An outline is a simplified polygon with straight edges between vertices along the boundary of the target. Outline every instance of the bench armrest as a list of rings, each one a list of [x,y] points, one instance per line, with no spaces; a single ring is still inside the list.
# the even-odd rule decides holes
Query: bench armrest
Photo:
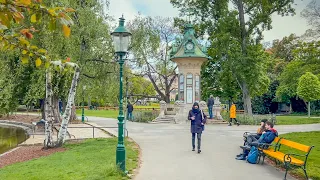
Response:
[[[284,158],[284,162],[287,163],[291,163],[292,159],[291,156],[295,156],[306,157],[306,155],[303,155],[291,153],[286,153],[288,154],[285,154]]]
[[[271,146],[275,146],[272,144],[264,143],[260,143],[259,142],[258,147],[263,149],[267,149]]]

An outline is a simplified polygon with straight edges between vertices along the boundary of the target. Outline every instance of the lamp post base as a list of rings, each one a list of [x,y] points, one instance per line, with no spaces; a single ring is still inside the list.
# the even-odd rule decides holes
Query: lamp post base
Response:
[[[125,146],[121,144],[119,144],[117,145],[116,154],[116,163],[118,167],[119,167],[121,171],[125,173],[126,166],[125,161],[126,154],[125,150]]]

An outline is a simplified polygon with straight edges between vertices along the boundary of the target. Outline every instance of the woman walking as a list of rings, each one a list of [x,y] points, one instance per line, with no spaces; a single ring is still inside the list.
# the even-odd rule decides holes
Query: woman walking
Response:
[[[199,105],[196,101],[193,105],[192,110],[189,111],[188,119],[191,121],[191,125],[192,141],[192,151],[195,151],[195,138],[197,134],[197,145],[198,153],[201,153],[201,134],[202,136],[203,127],[206,122],[206,116],[203,112],[203,111],[199,109]]]
[[[236,116],[236,107],[233,101],[232,104],[230,108],[230,117],[229,126],[232,126],[232,120],[236,120],[235,121],[238,126],[241,124],[237,121]]]

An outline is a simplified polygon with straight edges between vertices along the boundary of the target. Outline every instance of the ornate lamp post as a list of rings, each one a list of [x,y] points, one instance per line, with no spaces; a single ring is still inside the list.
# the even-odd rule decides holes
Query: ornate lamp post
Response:
[[[82,118],[82,122],[83,124],[85,119],[84,112],[84,92],[86,88],[86,86],[83,86],[82,91],[82,116],[81,120]]]
[[[119,99],[120,101],[119,106],[118,127],[118,143],[116,153],[116,163],[124,173],[125,171],[125,160],[126,156],[124,142],[124,130],[123,126],[124,126],[123,120],[124,122],[123,103],[123,71],[124,57],[127,53],[128,50],[131,33],[125,29],[124,24],[125,20],[122,15],[119,21],[119,25],[115,30],[115,31],[111,33],[113,40],[114,44],[115,52],[117,56],[119,65],[120,65],[120,74]]]

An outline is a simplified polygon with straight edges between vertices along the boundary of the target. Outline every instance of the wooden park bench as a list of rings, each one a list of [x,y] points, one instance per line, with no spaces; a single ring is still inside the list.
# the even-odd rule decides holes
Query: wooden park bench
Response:
[[[283,163],[286,170],[284,179],[286,179],[288,170],[292,167],[293,168],[298,167],[302,168],[307,179],[308,180],[308,177],[306,168],[308,157],[310,153],[310,152],[314,146],[309,146],[305,145],[292,141],[282,138],[276,137],[272,145],[270,144],[265,144],[259,147],[260,154],[259,158],[259,162],[262,155],[263,159],[262,163],[263,165],[264,161],[266,155],[270,157],[275,159],[277,164],[279,162]],[[281,152],[280,149],[282,145],[301,151],[304,154],[287,153]],[[296,157],[300,157],[299,159]]]
[[[236,113],[239,114],[244,114],[246,112],[243,110],[236,110]]]

